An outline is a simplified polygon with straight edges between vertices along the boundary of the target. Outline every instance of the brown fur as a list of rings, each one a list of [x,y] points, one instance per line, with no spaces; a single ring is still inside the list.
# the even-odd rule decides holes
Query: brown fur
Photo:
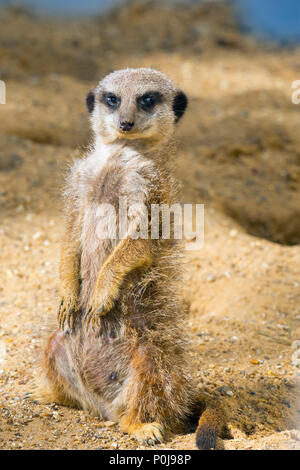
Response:
[[[66,230],[62,248],[60,268],[60,287],[61,303],[58,317],[61,329],[50,338],[45,353],[46,380],[34,396],[43,403],[49,401],[81,407],[105,419],[120,421],[120,428],[140,440],[151,444],[163,440],[164,432],[178,432],[184,429],[197,402],[196,388],[188,372],[183,336],[185,312],[180,296],[180,268],[181,250],[180,243],[174,240],[131,239],[132,228],[130,224],[126,239],[98,239],[96,209],[100,203],[109,203],[118,208],[118,196],[127,196],[128,205],[142,202],[149,208],[152,203],[172,205],[177,199],[176,184],[167,167],[168,160],[173,157],[173,146],[170,142],[175,120],[172,104],[177,91],[165,76],[150,69],[128,70],[115,73],[105,78],[95,90],[95,107],[91,116],[95,137],[95,147],[87,158],[75,163],[68,178],[66,192]],[[199,447],[213,447],[224,423],[222,415],[207,408],[200,420],[197,437]],[[136,96],[149,89],[159,91],[164,98],[149,115],[137,109]],[[103,89],[116,92],[122,96],[121,108],[114,113],[103,104],[100,98]],[[124,137],[117,128],[119,116],[136,121],[136,130]],[[136,221],[141,216],[137,208]]]

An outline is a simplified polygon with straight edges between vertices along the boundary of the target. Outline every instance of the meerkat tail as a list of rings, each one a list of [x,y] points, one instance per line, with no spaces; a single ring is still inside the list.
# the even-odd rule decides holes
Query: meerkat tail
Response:
[[[217,440],[221,434],[226,425],[225,422],[225,415],[221,411],[211,407],[207,407],[200,417],[198,425],[196,432],[196,443],[197,447],[201,450],[211,450],[216,448]]]

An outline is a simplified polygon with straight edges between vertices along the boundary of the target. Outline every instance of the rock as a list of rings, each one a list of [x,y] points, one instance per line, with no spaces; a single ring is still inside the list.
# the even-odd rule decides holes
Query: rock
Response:
[[[232,229],[231,231],[230,229],[229,235],[230,237],[235,238],[237,236],[238,232],[236,229]]]
[[[294,349],[300,348],[300,340],[295,340],[292,344],[291,346],[293,350]]]
[[[0,172],[1,170],[5,171],[12,170],[22,165],[23,161],[22,156],[21,158],[19,154],[13,153],[14,154],[6,155],[1,155],[0,162]]]
[[[205,275],[207,282],[214,282],[216,279],[216,275],[213,273],[209,273]]]
[[[219,393],[223,394],[223,395],[225,394],[229,396],[233,396],[233,392],[229,386],[225,385],[223,386],[218,389]]]

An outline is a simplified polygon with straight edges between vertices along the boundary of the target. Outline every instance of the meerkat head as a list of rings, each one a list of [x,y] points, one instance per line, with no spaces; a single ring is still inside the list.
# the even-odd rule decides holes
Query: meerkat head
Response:
[[[187,104],[187,99],[185,94],[177,89],[165,75],[155,70],[148,68],[140,68],[138,69],[126,69],[114,72],[108,75],[87,95],[86,102],[88,110],[91,116],[92,127],[96,137],[100,137],[105,143],[123,142],[135,140],[149,145],[164,142],[170,138],[174,130],[174,125],[184,114]]]

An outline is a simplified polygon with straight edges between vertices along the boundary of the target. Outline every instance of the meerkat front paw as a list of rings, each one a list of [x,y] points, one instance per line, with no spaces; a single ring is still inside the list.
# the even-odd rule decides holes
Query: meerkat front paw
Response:
[[[78,309],[78,299],[76,295],[72,294],[70,295],[66,295],[62,297],[59,307],[58,314],[58,319],[59,325],[61,329],[65,329],[64,328],[65,323],[67,323],[68,327],[72,328],[75,319],[75,315]]]
[[[92,298],[90,307],[86,315],[86,321],[88,325],[90,324],[94,327],[99,326],[102,315],[103,316],[113,308],[114,304],[119,292],[117,288],[113,288],[113,285],[110,289],[106,288],[103,288],[99,290],[95,290]]]

